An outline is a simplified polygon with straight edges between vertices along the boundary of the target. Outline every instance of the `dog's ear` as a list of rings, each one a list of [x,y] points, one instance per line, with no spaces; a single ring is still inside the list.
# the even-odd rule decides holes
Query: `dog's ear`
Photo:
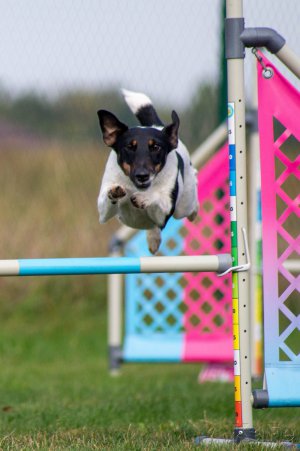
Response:
[[[118,137],[128,130],[128,127],[117,119],[118,118],[108,111],[104,110],[99,110],[97,113],[99,119],[100,125],[103,135],[103,139],[105,144],[111,147],[113,147],[116,142]]]
[[[178,147],[178,131],[180,122],[177,113],[173,110],[171,115],[172,119],[173,122],[169,125],[165,126],[163,130],[164,133],[167,134],[171,147],[172,150]]]

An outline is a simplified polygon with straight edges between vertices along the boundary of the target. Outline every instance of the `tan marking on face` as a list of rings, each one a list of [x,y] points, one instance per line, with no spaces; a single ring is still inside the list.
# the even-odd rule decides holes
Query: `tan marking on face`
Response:
[[[148,142],[148,146],[151,147],[154,145],[154,140],[150,139]]]
[[[160,163],[156,165],[155,166],[155,172],[157,173],[161,170],[162,166],[162,164]]]
[[[123,170],[125,174],[125,175],[129,176],[130,172],[130,165],[128,163],[124,162],[123,161],[122,166]]]
[[[131,143],[132,146],[135,147],[137,146],[137,141],[136,140],[132,140]]]

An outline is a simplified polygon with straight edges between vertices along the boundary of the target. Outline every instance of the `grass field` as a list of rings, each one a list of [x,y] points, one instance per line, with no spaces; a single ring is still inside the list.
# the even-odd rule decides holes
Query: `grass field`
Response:
[[[231,438],[234,424],[233,386],[229,384],[197,384],[199,365],[156,364],[124,365],[120,376],[113,378],[108,374],[106,340],[106,280],[104,276],[74,277],[8,278],[0,280],[1,295],[0,300],[0,450],[93,450],[184,450],[195,449],[194,439],[198,434]],[[55,146],[40,152],[16,151],[0,153],[1,219],[0,223],[1,243],[1,258],[31,257],[91,256],[105,255],[111,233],[118,225],[99,226],[96,209],[96,199],[104,157],[98,149],[61,149]],[[259,438],[267,440],[291,440],[300,443],[300,408],[254,411],[254,422]],[[249,444],[241,446],[242,449],[253,449]],[[266,449],[262,445],[254,449]]]
[[[0,335],[1,361],[0,384],[0,449],[41,449],[170,450],[194,449],[194,438],[200,434],[230,437],[233,430],[233,388],[231,384],[207,384],[201,385],[197,384],[198,365],[172,365],[164,364],[124,365],[120,377],[111,377],[107,372],[106,336],[105,279],[101,276],[43,278],[43,287],[25,287],[30,293],[17,308],[7,295],[1,296],[1,324]],[[255,423],[260,437],[267,439],[300,440],[299,409],[279,409],[271,411],[254,412]],[[31,279],[15,279],[15,284],[32,285]]]

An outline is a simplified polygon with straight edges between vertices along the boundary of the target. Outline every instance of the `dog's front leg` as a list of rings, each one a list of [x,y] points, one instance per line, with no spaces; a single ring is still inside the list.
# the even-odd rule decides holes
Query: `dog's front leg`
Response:
[[[119,200],[126,196],[126,190],[120,185],[115,184],[101,189],[98,200],[98,205],[99,217],[100,223],[104,223],[114,216],[115,216],[118,210],[118,204]]]

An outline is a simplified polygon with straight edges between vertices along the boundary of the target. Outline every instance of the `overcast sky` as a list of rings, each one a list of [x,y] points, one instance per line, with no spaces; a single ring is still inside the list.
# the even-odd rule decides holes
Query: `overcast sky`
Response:
[[[156,99],[172,101],[173,105],[186,103],[201,80],[216,79],[219,72],[221,9],[222,0],[16,0],[1,0],[0,50],[1,60],[0,83],[15,92],[31,89],[57,94],[63,89],[103,87],[112,84],[146,92]],[[245,0],[244,13],[247,26],[270,26],[281,32],[295,51],[300,50],[300,0]]]

